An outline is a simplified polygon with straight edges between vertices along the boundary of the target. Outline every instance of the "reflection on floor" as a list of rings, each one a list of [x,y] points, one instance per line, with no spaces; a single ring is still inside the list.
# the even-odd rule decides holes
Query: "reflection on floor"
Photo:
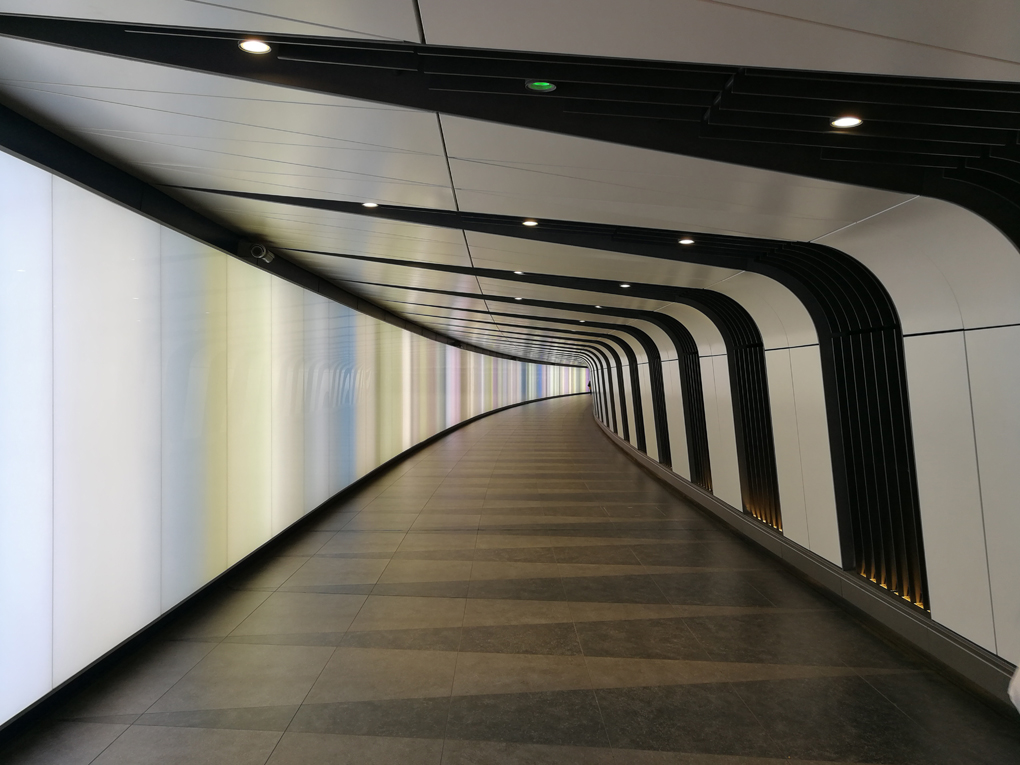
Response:
[[[505,763],[683,765],[763,765],[767,763],[1020,763],[1020,730],[879,638],[751,547],[737,540],[647,478],[595,429],[586,395],[529,405],[483,419],[416,455],[311,524],[307,530],[226,580],[9,755],[5,763],[244,764],[374,763],[470,765]]]

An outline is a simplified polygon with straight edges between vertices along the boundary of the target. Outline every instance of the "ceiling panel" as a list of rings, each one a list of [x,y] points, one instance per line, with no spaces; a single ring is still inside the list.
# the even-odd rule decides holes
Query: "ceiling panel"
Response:
[[[295,34],[322,35],[360,38],[402,40],[420,42],[420,33],[413,4],[408,0],[289,0],[285,4],[274,0],[87,0],[4,0],[3,12],[112,21],[122,21],[160,25],[188,26]]]
[[[436,115],[187,71],[9,39],[0,39],[0,93],[5,101],[73,135],[78,142],[154,182],[444,208],[454,207],[445,155]]]
[[[516,127],[445,116],[442,121],[461,209],[526,217],[562,219],[793,240],[811,240],[905,201],[911,197],[894,193]]]
[[[639,0],[623,3],[613,0],[577,0],[553,3],[537,0],[419,0],[427,43],[435,44],[734,65],[941,77],[1020,80],[1020,5],[1012,0],[853,0]]]

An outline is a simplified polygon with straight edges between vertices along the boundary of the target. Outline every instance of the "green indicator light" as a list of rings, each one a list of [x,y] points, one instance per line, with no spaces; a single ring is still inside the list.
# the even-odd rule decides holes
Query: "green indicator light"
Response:
[[[553,83],[547,81],[537,80],[528,80],[526,83],[526,87],[531,90],[538,92],[551,92],[555,90],[557,86]]]

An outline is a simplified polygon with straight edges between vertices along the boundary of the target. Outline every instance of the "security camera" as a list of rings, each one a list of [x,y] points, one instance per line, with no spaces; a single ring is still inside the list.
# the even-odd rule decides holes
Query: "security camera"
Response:
[[[258,243],[250,245],[249,253],[252,258],[263,261],[268,264],[274,259],[274,255],[263,245]]]

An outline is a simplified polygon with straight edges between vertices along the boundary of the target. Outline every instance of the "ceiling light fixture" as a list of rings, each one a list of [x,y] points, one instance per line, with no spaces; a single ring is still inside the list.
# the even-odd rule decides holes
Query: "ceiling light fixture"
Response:
[[[603,307],[599,305],[594,306],[598,309],[600,309]]]
[[[541,93],[548,93],[556,90],[557,86],[551,82],[543,80],[526,80],[525,83],[527,89]]]
[[[523,221],[523,226],[533,227],[538,225],[538,222],[534,220],[528,220]]]
[[[585,323],[585,320],[580,320],[580,323]]]
[[[520,271],[514,271],[513,273],[516,275],[524,275],[524,272]]]
[[[628,288],[632,285],[628,284],[620,284],[619,286],[622,288]]]
[[[833,119],[830,124],[834,127],[839,128],[851,128],[856,127],[862,124],[863,120],[855,116],[850,115],[846,115]]]
[[[373,202],[366,202],[361,204],[363,205],[361,206],[368,208],[374,208],[378,207],[378,204]]]
[[[679,239],[679,243],[682,245],[691,245],[695,243],[693,239],[690,236],[686,236]]]
[[[270,45],[261,40],[255,39],[247,39],[239,42],[239,48],[244,51],[251,54],[264,54],[268,53],[272,50]]]
[[[517,301],[519,301],[523,299],[520,297],[517,297],[513,298]]]

